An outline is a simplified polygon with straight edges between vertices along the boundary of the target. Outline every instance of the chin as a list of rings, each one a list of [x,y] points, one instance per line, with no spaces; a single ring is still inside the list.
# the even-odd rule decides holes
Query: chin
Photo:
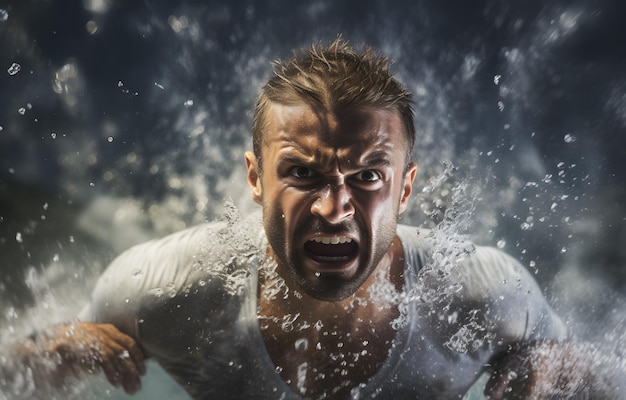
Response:
[[[363,283],[355,278],[347,280],[334,276],[321,276],[312,278],[316,281],[312,282],[306,278],[299,280],[299,289],[306,294],[311,297],[321,301],[335,302],[344,300],[354,294]]]

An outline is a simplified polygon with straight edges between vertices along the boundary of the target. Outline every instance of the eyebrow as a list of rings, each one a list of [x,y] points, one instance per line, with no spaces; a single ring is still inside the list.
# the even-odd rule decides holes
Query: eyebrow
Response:
[[[351,166],[358,169],[377,167],[390,167],[392,164],[392,156],[389,152],[382,150],[378,150],[369,154],[360,161],[350,163]],[[289,163],[310,166],[314,168],[322,168],[322,164],[317,157],[304,155],[299,151],[290,151],[280,155],[276,158],[279,163]]]
[[[314,157],[303,156],[299,152],[295,153],[294,152],[290,152],[286,154],[282,154],[277,157],[278,162],[304,165],[319,164],[318,160]]]
[[[364,160],[363,166],[391,166],[391,155],[387,151],[379,150],[367,155]]]

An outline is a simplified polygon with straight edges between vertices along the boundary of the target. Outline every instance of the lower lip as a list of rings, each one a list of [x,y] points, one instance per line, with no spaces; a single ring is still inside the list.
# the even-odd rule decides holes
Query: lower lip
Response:
[[[334,257],[328,256],[315,256],[307,255],[308,260],[312,261],[312,269],[317,272],[332,273],[332,272],[339,273],[344,273],[353,268],[355,264],[356,256],[349,257],[349,256]]]

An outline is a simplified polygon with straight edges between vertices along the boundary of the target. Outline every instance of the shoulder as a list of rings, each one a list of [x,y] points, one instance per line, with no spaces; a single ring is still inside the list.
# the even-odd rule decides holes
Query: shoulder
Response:
[[[205,223],[177,232],[164,237],[136,245],[123,252],[112,261],[98,280],[92,294],[91,304],[79,315],[81,319],[97,322],[116,322],[121,324],[126,317],[134,316],[150,294],[157,291],[174,290],[182,286],[193,270],[193,266],[207,241],[224,227],[225,223]]]
[[[410,271],[417,273],[424,265],[431,253],[432,244],[429,238],[430,230],[419,228],[414,226],[399,224],[397,227],[397,234],[402,244],[404,255],[406,260],[405,264],[410,266]]]
[[[438,232],[404,225],[398,225],[398,235],[402,242],[409,266],[408,273],[413,276],[413,289],[423,293],[422,297],[449,302],[450,309],[483,319],[484,326],[489,326],[491,331],[507,343],[512,339],[535,338],[555,338],[563,335],[565,331],[564,325],[549,305],[540,287],[530,272],[518,261],[506,253],[494,247],[476,245],[465,238],[441,237]],[[425,308],[434,306],[426,303]]]
[[[563,337],[567,332],[563,323],[550,306],[540,286],[527,269],[518,261],[506,253],[496,248],[476,245],[476,249],[470,257],[462,262],[459,275],[462,286],[460,294],[462,301],[477,305],[477,309],[482,309],[486,318],[496,326],[501,338],[512,338],[516,340],[525,340],[543,338],[555,339]]]
[[[127,250],[114,259],[100,279],[99,285],[109,281],[124,280],[131,277],[152,280],[151,284],[157,284],[154,280],[163,281],[171,280],[181,276],[194,260],[210,237],[216,234],[225,224],[221,223],[207,223],[189,228],[169,235],[162,238],[136,245]],[[166,264],[168,268],[163,268]]]

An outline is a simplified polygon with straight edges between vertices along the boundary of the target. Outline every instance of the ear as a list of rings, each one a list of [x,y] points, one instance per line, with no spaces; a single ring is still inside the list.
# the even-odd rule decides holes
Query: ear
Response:
[[[252,198],[256,203],[261,204],[262,202],[262,188],[260,176],[256,156],[250,151],[246,151],[244,156],[245,156],[246,165],[247,169],[247,178],[248,184],[250,188]]]
[[[399,209],[399,213],[404,212],[408,204],[408,200],[412,191],[414,179],[415,179],[417,171],[417,163],[410,163],[405,174],[404,179],[402,191],[402,196],[400,200]]]

